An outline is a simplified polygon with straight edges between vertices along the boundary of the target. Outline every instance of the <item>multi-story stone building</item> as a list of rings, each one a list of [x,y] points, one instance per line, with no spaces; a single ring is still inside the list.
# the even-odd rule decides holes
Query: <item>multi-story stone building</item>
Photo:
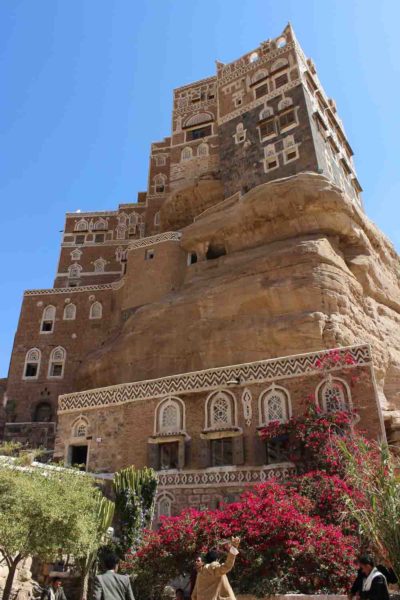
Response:
[[[171,137],[152,144],[147,192],[140,193],[136,204],[121,204],[115,212],[67,213],[54,289],[25,291],[6,387],[6,420],[3,437],[54,447],[56,458],[67,463],[86,463],[88,469],[107,474],[132,463],[139,467],[148,464],[160,471],[158,512],[166,514],[186,506],[216,505],[222,498],[232,499],[246,486],[270,477],[287,475],[292,467],[278,442],[266,447],[257,432],[271,420],[283,420],[303,410],[304,398],[311,398],[325,411],[355,407],[363,426],[373,438],[386,433],[395,441],[400,404],[397,388],[400,359],[400,315],[399,262],[392,246],[364,215],[351,150],[333,100],[328,98],[319,82],[313,62],[305,57],[289,25],[277,39],[269,40],[231,64],[217,63],[216,75],[174,90]],[[337,361],[328,357],[331,348],[338,348]]]

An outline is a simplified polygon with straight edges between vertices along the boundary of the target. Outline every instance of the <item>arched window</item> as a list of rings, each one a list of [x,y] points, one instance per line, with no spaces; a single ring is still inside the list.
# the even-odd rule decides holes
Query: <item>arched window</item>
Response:
[[[181,153],[181,160],[184,161],[189,160],[191,159],[193,155],[192,148],[190,147],[184,147]]]
[[[284,97],[278,104],[278,111],[281,111],[286,109],[293,105],[293,101],[292,98],[288,97]]]
[[[96,301],[91,305],[90,309],[89,318],[92,319],[101,319],[102,317],[102,305],[100,302]]]
[[[235,397],[230,392],[218,391],[209,396],[206,403],[206,429],[230,429],[236,426],[236,410]]]
[[[40,402],[36,407],[34,412],[33,419],[34,422],[52,422],[52,408],[50,403],[46,402]]]
[[[81,219],[75,223],[74,231],[87,231],[89,228],[88,223],[85,219]]]
[[[285,388],[273,385],[273,386],[262,393],[259,400],[259,415],[260,425],[266,425],[272,422],[277,422],[282,423],[288,420],[291,415],[291,408],[289,394]]]
[[[258,70],[253,76],[251,80],[251,81],[253,84],[258,82],[264,79],[268,76],[268,71],[265,69],[260,69],[262,70]]]
[[[181,433],[185,427],[185,409],[183,401],[179,398],[175,397],[171,397],[161,401],[156,408],[154,434],[164,434]]]
[[[333,413],[339,411],[346,411],[351,410],[352,406],[350,389],[347,383],[343,379],[335,378],[329,376],[329,377],[320,384],[317,389],[316,396],[317,402],[322,410],[327,413]]]
[[[50,356],[48,376],[50,378],[62,378],[64,374],[64,370],[66,358],[66,353],[65,349],[59,346],[52,350]]]
[[[49,305],[43,310],[42,317],[40,332],[43,333],[49,333],[53,332],[54,328],[55,319],[56,313],[56,309],[53,305]]]
[[[95,273],[104,273],[105,269],[105,265],[107,264],[107,261],[104,259],[100,257],[100,258],[94,261],[94,269]]]
[[[162,517],[170,517],[172,514],[172,508],[174,500],[173,496],[167,493],[163,493],[157,498],[156,507],[156,513],[158,521]]]
[[[246,135],[247,131],[244,127],[243,123],[241,122],[237,124],[236,129],[236,133],[234,134],[235,142],[236,144],[243,143],[246,139]]]
[[[80,249],[76,249],[72,251],[70,255],[72,260],[79,260],[82,254],[82,251]]]
[[[118,221],[118,225],[126,225],[127,222],[129,218],[127,214],[123,212],[117,216]]]
[[[154,224],[155,226],[159,226],[160,224],[160,213],[159,211],[155,213],[154,218]]]
[[[41,357],[41,351],[37,348],[32,348],[26,353],[25,362],[24,366],[23,379],[37,379],[39,374],[40,365]]]
[[[94,226],[94,230],[103,230],[107,229],[107,222],[103,219],[101,218],[95,222]]]
[[[259,120],[261,121],[267,119],[272,116],[273,116],[273,109],[274,108],[267,106],[263,108],[259,115]]]
[[[285,58],[280,58],[276,60],[271,67],[271,73],[280,69],[282,69],[289,66],[289,63],[287,59]]]
[[[65,306],[64,310],[63,319],[66,320],[74,320],[76,317],[76,305],[72,303],[70,303]]]
[[[81,273],[82,269],[81,265],[77,264],[74,264],[69,266],[68,271],[69,278],[73,279],[75,278],[79,278]]]
[[[154,178],[154,185],[155,193],[164,193],[165,191],[166,180],[166,176],[162,174],[157,174]]]
[[[127,229],[126,225],[122,224],[120,225],[118,225],[116,229],[116,239],[125,239],[126,235],[126,229]]]
[[[211,114],[207,113],[200,113],[190,117],[185,121],[184,126],[185,128],[189,127],[193,127],[195,126],[213,121],[213,117]]]
[[[209,154],[209,147],[207,143],[204,142],[200,144],[197,149],[197,154],[199,157],[204,156],[208,156]]]
[[[86,437],[88,433],[88,428],[89,424],[86,418],[82,417],[78,417],[80,418],[74,422],[72,426],[72,437],[79,438],[86,438]]]
[[[140,217],[138,213],[134,212],[133,211],[130,215],[129,219],[130,225],[134,226],[138,224],[140,221]]]

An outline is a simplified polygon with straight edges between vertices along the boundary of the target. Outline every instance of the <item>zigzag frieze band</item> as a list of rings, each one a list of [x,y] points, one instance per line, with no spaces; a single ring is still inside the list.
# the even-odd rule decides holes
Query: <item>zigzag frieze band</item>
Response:
[[[231,470],[183,471],[172,473],[157,473],[159,491],[176,488],[189,487],[217,486],[219,487],[237,485],[252,485],[265,482],[271,479],[284,480],[290,477],[294,472],[294,467],[292,463],[287,463],[279,465],[274,465],[270,467],[258,467],[242,468]]]
[[[318,352],[266,360],[187,373],[165,377],[159,379],[147,380],[61,395],[59,399],[59,413],[123,404],[139,400],[152,399],[177,394],[205,391],[211,391],[219,387],[227,385],[229,381],[237,379],[246,384],[284,379],[302,375],[308,375],[320,372],[319,361],[333,350],[325,350]],[[330,371],[371,364],[371,352],[368,344],[334,349],[339,355],[341,359],[336,366],[331,366]],[[351,364],[346,364],[345,358],[351,358]]]
[[[167,241],[179,241],[182,234],[179,232],[166,232],[161,234],[139,239],[129,243],[128,250],[132,250],[149,246],[151,246]]]
[[[115,283],[100,284],[96,285],[83,286],[60,288],[39,289],[35,290],[26,290],[23,296],[49,295],[47,294],[65,294],[78,293],[92,291],[98,291],[110,289],[115,289]]]

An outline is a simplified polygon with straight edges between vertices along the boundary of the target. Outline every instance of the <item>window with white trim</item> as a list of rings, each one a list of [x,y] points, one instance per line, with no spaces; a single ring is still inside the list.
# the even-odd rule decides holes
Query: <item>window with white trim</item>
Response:
[[[52,333],[54,329],[55,319],[56,313],[56,309],[53,305],[49,305],[43,310],[40,331],[40,333]]]
[[[65,306],[63,315],[63,319],[66,320],[75,320],[76,316],[76,305],[72,303],[70,303]]]
[[[72,429],[72,437],[79,438],[86,438],[88,431],[88,423],[87,419],[81,417],[73,424]]]
[[[68,275],[70,279],[78,279],[82,270],[82,266],[76,263],[74,264],[69,266],[68,271]]]
[[[164,493],[157,498],[156,505],[156,513],[158,520],[162,517],[170,517],[172,514],[173,496],[167,493]]]
[[[161,194],[165,192],[166,184],[166,176],[162,174],[157,174],[154,178],[154,190],[156,194]]]
[[[155,417],[155,423],[154,430],[155,434],[166,434],[181,433],[184,429],[184,405],[182,400],[178,398],[173,397],[163,400],[157,407]]]
[[[154,157],[155,161],[155,165],[158,166],[165,166],[166,164],[166,156],[164,155],[157,155]]]
[[[88,231],[89,227],[88,222],[84,219],[80,219],[79,221],[75,223],[74,231]]]
[[[154,218],[154,224],[155,226],[159,226],[160,224],[160,211],[159,211],[155,213]]]
[[[214,429],[218,430],[225,429],[233,429],[236,425],[236,417],[235,400],[232,394],[230,393],[222,391],[218,391],[209,396],[206,405],[206,414],[207,418],[206,423],[206,429]]]
[[[318,398],[319,404],[324,412],[328,413],[332,413],[340,411],[347,411],[351,409],[351,400],[349,388],[344,380],[338,378],[328,377],[328,379],[321,384],[318,391]]]
[[[39,375],[41,356],[41,351],[37,348],[31,348],[26,354],[23,375],[23,379],[37,379]]]
[[[197,156],[199,157],[208,156],[209,154],[209,147],[207,143],[205,142],[204,142],[200,144],[197,149]]]
[[[191,147],[186,147],[182,149],[181,154],[181,161],[186,161],[192,159],[193,155],[193,152]]]
[[[284,423],[290,418],[291,414],[289,394],[283,387],[273,386],[262,393],[260,397],[259,408],[260,406],[260,424],[266,425],[272,422]]]
[[[98,301],[94,301],[96,302],[93,302],[90,308],[89,317],[89,319],[101,319],[102,317],[102,304]]]
[[[97,273],[104,273],[105,271],[105,267],[107,263],[108,262],[104,259],[100,257],[93,262],[94,268],[94,272]]]
[[[66,359],[66,352],[64,348],[59,346],[52,350],[50,357],[48,375],[49,378],[62,378],[64,374],[65,363]]]

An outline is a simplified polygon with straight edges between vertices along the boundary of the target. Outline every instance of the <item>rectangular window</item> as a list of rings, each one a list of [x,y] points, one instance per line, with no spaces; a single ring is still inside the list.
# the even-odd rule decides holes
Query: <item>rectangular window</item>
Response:
[[[75,239],[75,243],[80,245],[85,243],[85,235],[76,235]]]
[[[287,150],[285,150],[284,159],[285,164],[292,161],[297,159],[299,155],[297,147],[294,147]]]
[[[51,332],[53,329],[53,321],[43,321],[41,331],[46,332]]]
[[[274,169],[278,167],[279,166],[278,157],[276,156],[268,158],[265,161],[265,167],[266,171],[269,171]]]
[[[233,459],[232,438],[222,438],[211,440],[211,466],[218,466],[233,465]]]
[[[58,377],[62,376],[63,370],[63,364],[61,363],[53,363],[51,364],[50,375],[52,377]]]
[[[288,77],[287,73],[284,73],[276,78],[275,81],[275,89],[276,89],[288,83]]]
[[[190,141],[199,139],[212,135],[212,128],[210,124],[209,126],[207,126],[192,130],[186,132],[186,141]]]
[[[259,126],[260,130],[261,139],[263,139],[270,136],[276,135],[276,132],[275,121],[273,117],[260,122]]]
[[[94,242],[97,243],[103,243],[105,238],[104,234],[95,234]]]
[[[295,109],[290,109],[280,114],[279,118],[279,122],[280,128],[281,130],[286,128],[296,123]]]
[[[255,88],[255,95],[256,99],[257,99],[267,94],[268,94],[268,83],[265,83],[265,84],[258,86],[260,87]]]
[[[289,460],[288,441],[287,436],[281,436],[278,438],[276,438],[266,443],[266,464],[274,464],[282,462],[286,462]]]
[[[36,377],[38,370],[38,364],[36,363],[27,363],[25,371],[25,377],[28,378],[32,378]]]
[[[162,470],[170,469],[174,469],[178,468],[179,460],[179,442],[168,442],[159,444],[159,463]]]

